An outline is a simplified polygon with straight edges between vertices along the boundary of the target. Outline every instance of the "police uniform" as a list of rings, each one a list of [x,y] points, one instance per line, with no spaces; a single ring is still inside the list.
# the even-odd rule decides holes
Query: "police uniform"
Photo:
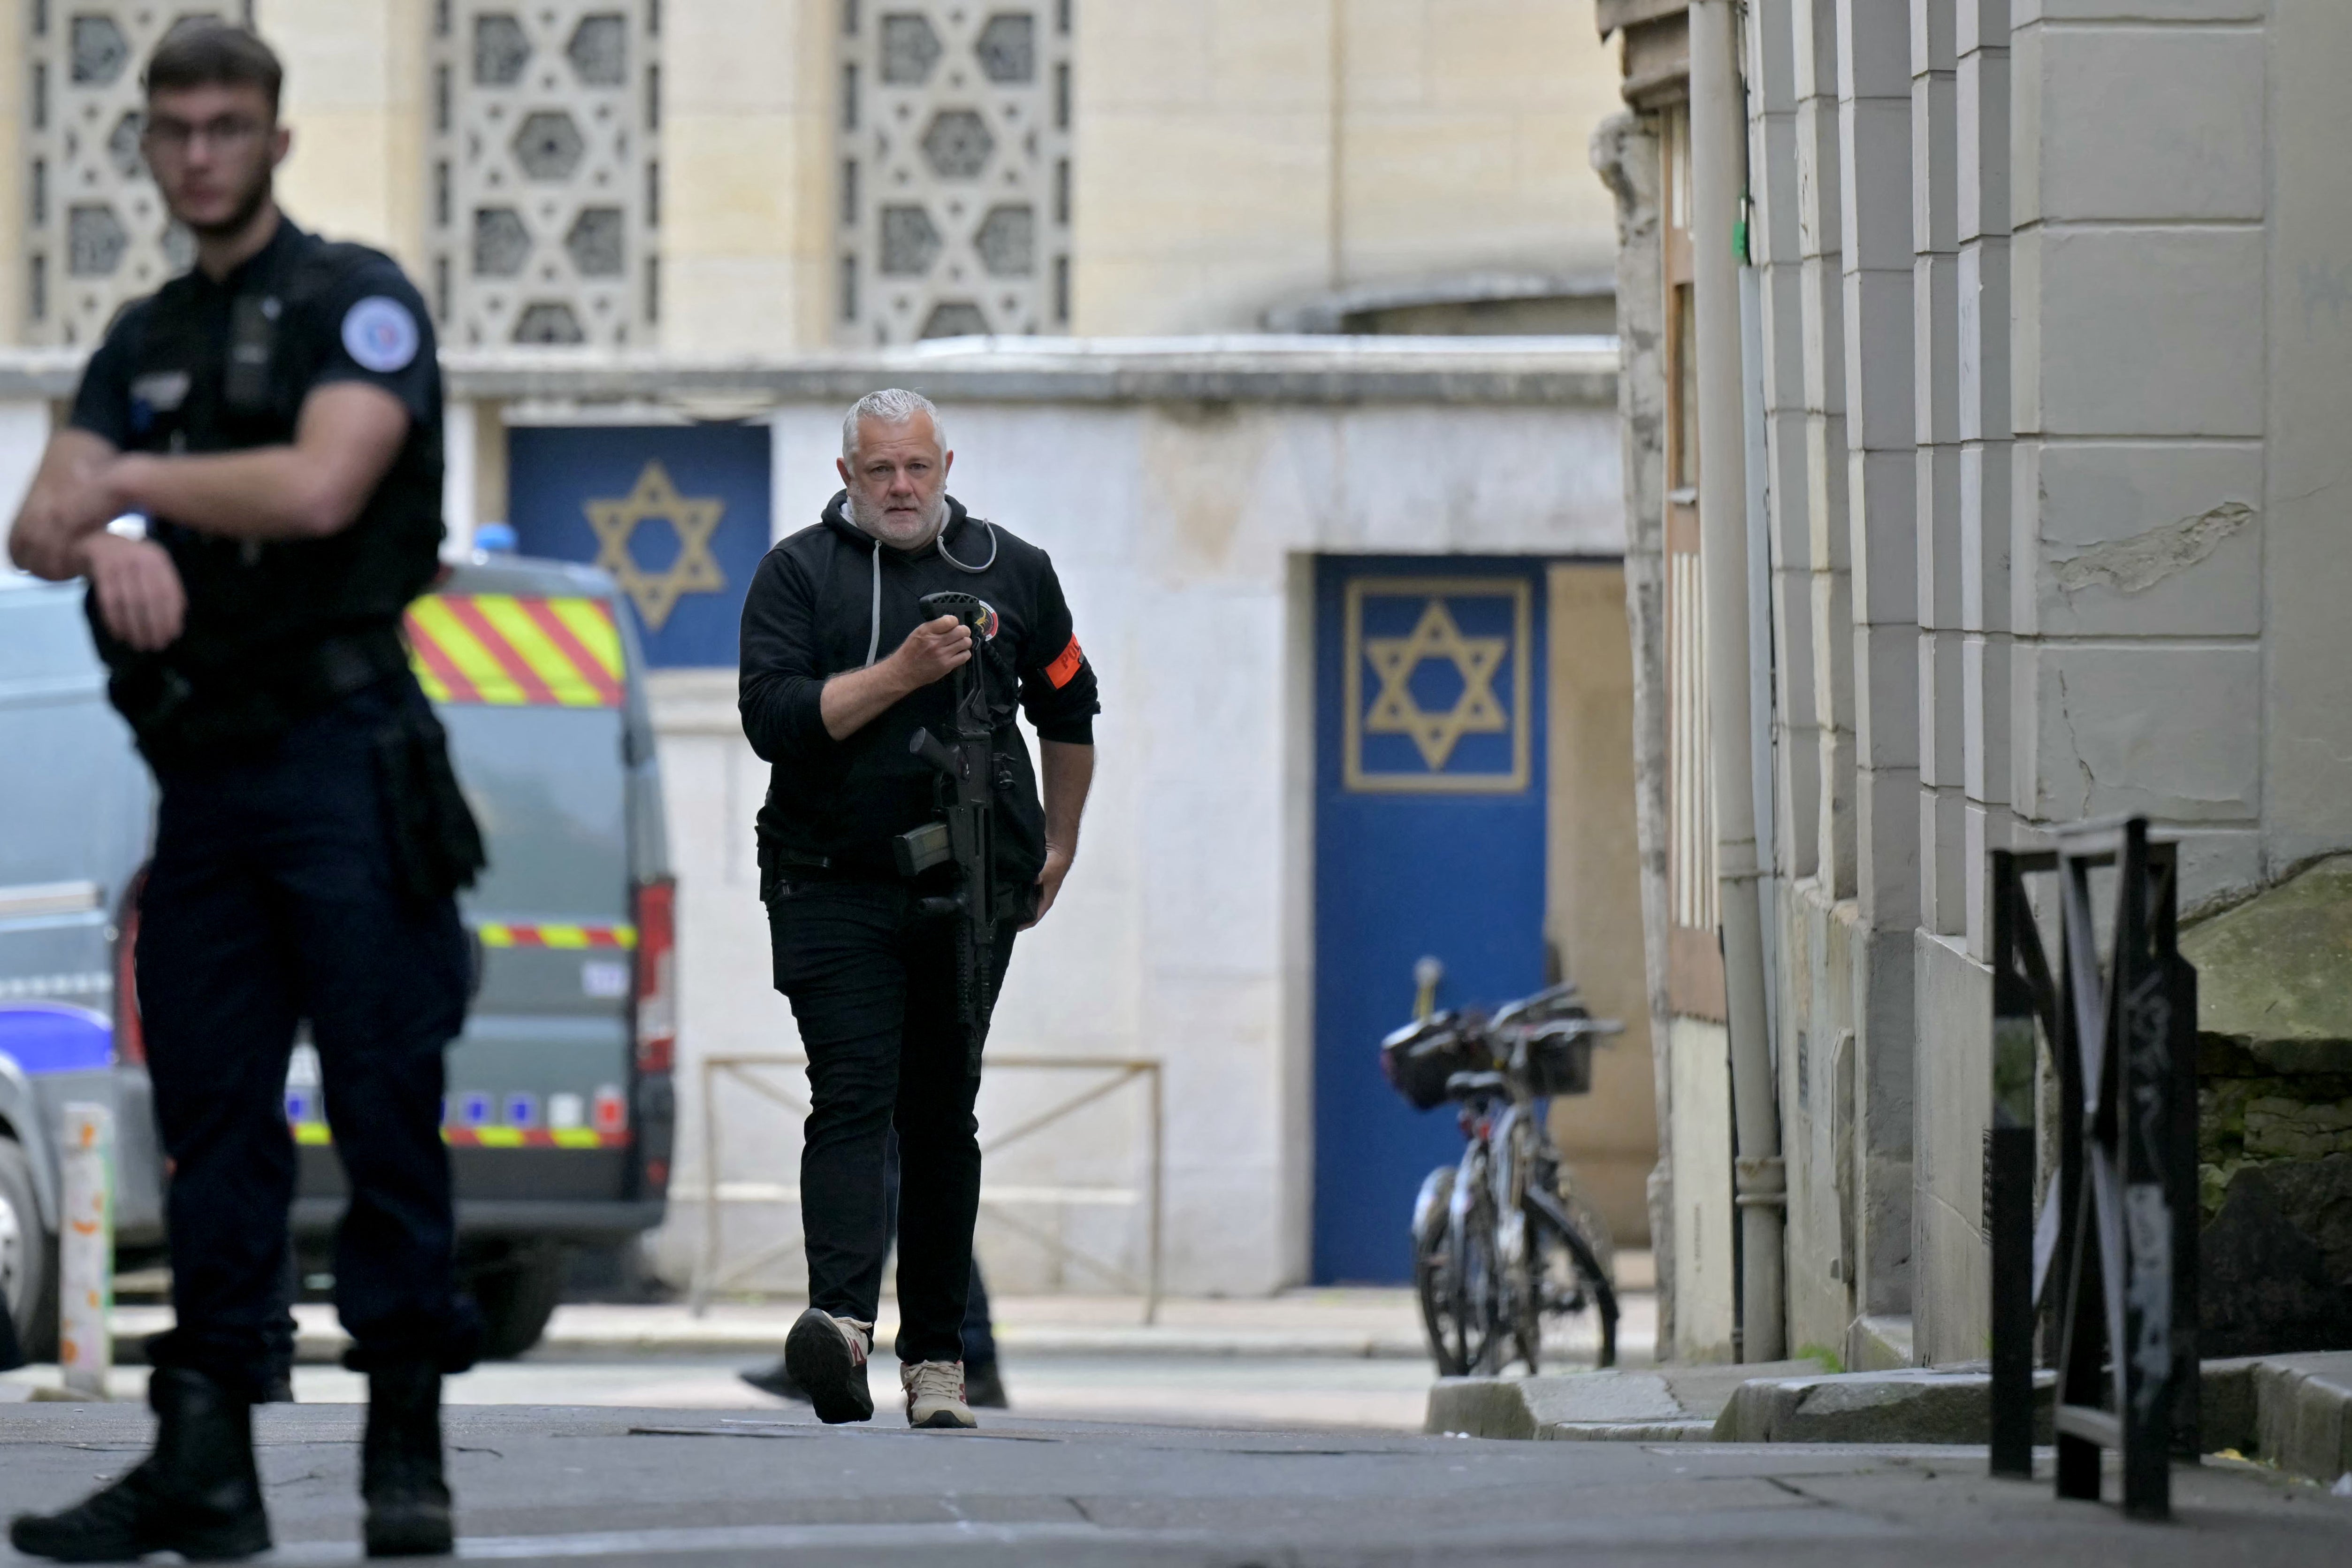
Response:
[[[176,1326],[150,1348],[155,1366],[191,1368],[253,1398],[261,1395],[296,1168],[281,1094],[297,1026],[306,1020],[321,1059],[328,1118],[352,1191],[334,1259],[338,1306],[359,1371],[423,1361],[447,1372],[471,1364],[479,1321],[452,1289],[453,1197],[440,1129],[445,1047],[462,1026],[471,962],[452,895],[481,862],[478,843],[447,767],[446,742],[403,654],[399,616],[438,569],[443,395],[424,302],[392,260],[366,247],[325,243],[281,218],[267,247],[221,280],[194,269],[124,311],[90,360],[70,421],[127,451],[195,455],[291,443],[308,395],[342,381],[378,386],[402,402],[410,422],[397,457],[352,523],[329,537],[251,542],[206,535],[158,516],[148,533],[169,552],[187,592],[184,633],[158,653],[130,650],[90,615],[115,700],[161,784],[155,849],[141,903],[136,973],[149,1069],[172,1177],[166,1202]]]
[[[856,1322],[873,1321],[892,1228],[886,1215],[885,1145],[896,1126],[903,1176],[898,1214],[899,1359],[908,1363],[961,1359],[981,1163],[972,1112],[977,1088],[957,1006],[951,923],[921,913],[922,895],[940,889],[899,877],[892,841],[938,816],[933,771],[908,751],[914,731],[950,732],[954,683],[942,679],[911,694],[845,739],[833,738],[822,720],[825,679],[886,658],[928,618],[919,599],[942,590],[978,595],[998,613],[998,632],[974,650],[985,667],[995,732],[997,873],[1006,909],[1030,910],[1046,852],[1044,818],[1030,753],[1014,722],[1016,703],[1044,741],[1090,745],[1098,689],[1050,558],[1004,528],[971,516],[952,497],[939,540],[910,552],[887,547],[850,521],[845,492],[835,496],[817,522],[773,546],[748,587],[741,620],[740,709],[748,740],[773,772],[757,829],[777,989],[789,997],[810,1062],[812,1098],[801,1169],[812,1309]],[[1018,921],[998,927],[991,995],[1003,978]]]

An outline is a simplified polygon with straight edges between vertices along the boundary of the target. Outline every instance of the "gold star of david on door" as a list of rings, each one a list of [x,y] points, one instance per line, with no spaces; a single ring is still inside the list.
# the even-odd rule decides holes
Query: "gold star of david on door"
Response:
[[[1344,782],[1349,791],[1517,793],[1529,782],[1529,740],[1531,587],[1519,578],[1382,578],[1368,575],[1347,583],[1344,605]],[[1367,599],[1418,601],[1418,615],[1411,631],[1402,636],[1364,636]],[[1450,707],[1423,708],[1413,691],[1414,677],[1432,662],[1453,666],[1461,688]],[[1456,765],[1456,752],[1466,735],[1509,735],[1507,768]],[[1500,635],[1465,635],[1455,608],[1480,600],[1507,612],[1510,630]],[[1421,766],[1369,765],[1364,755],[1367,735],[1409,738]],[[1496,687],[1507,664],[1511,676],[1507,703]]]
[[[1507,637],[1465,637],[1443,599],[1429,599],[1412,633],[1403,637],[1365,638],[1364,655],[1382,684],[1364,720],[1367,732],[1409,735],[1431,771],[1443,771],[1463,734],[1506,732],[1509,721],[1492,689],[1492,682],[1509,649]],[[1463,689],[1452,709],[1438,713],[1422,710],[1409,684],[1424,660],[1450,660],[1461,677]]]
[[[589,500],[583,505],[599,542],[596,565],[611,574],[627,595],[649,630],[659,631],[684,594],[723,591],[727,582],[709,547],[726,508],[718,497],[682,498],[661,462],[649,459],[627,497]],[[667,570],[652,574],[639,567],[630,546],[638,526],[653,519],[667,519],[677,538],[678,552]]]

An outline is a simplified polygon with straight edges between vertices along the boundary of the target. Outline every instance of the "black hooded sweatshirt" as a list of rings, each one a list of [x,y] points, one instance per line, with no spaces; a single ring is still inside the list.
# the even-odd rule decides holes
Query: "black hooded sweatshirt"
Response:
[[[782,881],[832,878],[898,878],[891,840],[937,816],[935,773],[908,750],[918,727],[945,735],[952,727],[952,679],[941,679],[901,700],[844,741],[831,738],[820,714],[824,680],[889,657],[925,618],[918,600],[943,590],[973,594],[998,611],[1001,629],[984,647],[999,753],[1010,762],[1013,787],[998,798],[998,849],[1002,884],[1017,889],[1034,881],[1045,861],[1043,815],[1032,758],[1014,721],[1014,697],[1043,740],[1090,745],[1098,689],[1047,553],[947,500],[950,518],[938,542],[910,553],[882,544],[849,521],[846,491],[835,494],[818,522],[778,542],[765,555],[747,593],[741,617],[739,706],[745,731],[757,755],[772,765],[770,789],[757,821],[763,898]]]

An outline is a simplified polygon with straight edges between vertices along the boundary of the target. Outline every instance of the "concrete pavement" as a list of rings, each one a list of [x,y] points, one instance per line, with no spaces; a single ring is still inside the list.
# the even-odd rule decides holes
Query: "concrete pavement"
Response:
[[[1408,1289],[1311,1288],[1252,1298],[1166,1297],[1149,1323],[1140,1297],[1071,1295],[996,1298],[992,1301],[998,1341],[1008,1357],[1047,1355],[1426,1359],[1428,1353],[1414,1298]],[[648,1304],[569,1303],[558,1308],[541,1344],[546,1351],[579,1354],[775,1353],[805,1301],[776,1298],[720,1300],[698,1315],[682,1301]],[[1620,1363],[1646,1364],[1655,1347],[1655,1303],[1648,1253],[1621,1253]],[[346,1343],[330,1305],[314,1302],[297,1307],[301,1353],[305,1360],[332,1360]],[[170,1326],[168,1306],[118,1305],[113,1317],[119,1360],[132,1359],[145,1337]],[[887,1345],[897,1332],[895,1304],[886,1299],[877,1328],[877,1342]]]
[[[1347,1428],[1410,1433],[1423,1428],[1433,1374],[1411,1291],[1316,1289],[1256,1299],[1167,1299],[1150,1325],[1138,1298],[1065,1296],[1003,1299],[995,1303],[1006,1381],[1022,1415],[1082,1420],[1110,1417],[1163,1425]],[[773,1359],[802,1302],[721,1300],[698,1318],[682,1305],[568,1304],[559,1310],[542,1345],[520,1361],[487,1363],[449,1383],[452,1404],[646,1406],[754,1411],[783,1407],[740,1382],[737,1372]],[[333,1364],[345,1342],[328,1305],[299,1306],[301,1360],[294,1379],[301,1403],[349,1403],[364,1397],[362,1381]],[[1621,1275],[1629,1279],[1619,1337],[1622,1364],[1645,1364],[1655,1336],[1646,1254],[1621,1254]],[[118,1369],[110,1388],[116,1399],[142,1398],[145,1370],[133,1364],[147,1335],[170,1324],[168,1308],[133,1305],[115,1310]],[[0,1375],[0,1404],[58,1383],[54,1367]],[[875,1371],[877,1389],[895,1388],[895,1368],[885,1354]],[[887,1353],[897,1326],[887,1306],[877,1342]]]
[[[2128,1524],[2110,1507],[2055,1502],[2045,1485],[1987,1480],[1981,1449],[1517,1443],[1399,1436],[1207,1431],[999,1417],[980,1434],[912,1434],[888,1422],[827,1430],[793,1411],[730,1417],[703,1411],[505,1407],[456,1407],[448,1420],[465,1556],[514,1560],[693,1563],[1262,1565],[1559,1563],[1568,1553],[1650,1563],[1814,1564],[1832,1556],[1845,1568],[2063,1562],[2206,1568],[2218,1557],[2282,1568],[2352,1560],[2352,1503],[2247,1466],[2212,1465],[2176,1472],[2177,1523]],[[257,1424],[282,1563],[340,1563],[355,1558],[356,1407],[319,1405],[266,1409]],[[16,1405],[0,1408],[0,1511],[55,1506],[129,1464],[147,1441],[146,1413],[132,1405]]]

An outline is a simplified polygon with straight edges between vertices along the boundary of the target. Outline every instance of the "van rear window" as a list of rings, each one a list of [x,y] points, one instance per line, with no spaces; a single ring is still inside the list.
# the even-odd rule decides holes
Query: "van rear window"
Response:
[[[439,704],[613,708],[623,702],[625,672],[620,639],[608,605],[598,597],[437,593],[415,600],[404,616],[413,668],[427,696]]]
[[[510,708],[455,704],[441,707],[459,781],[482,830],[489,863],[467,904],[476,919],[618,922],[628,920],[629,869],[621,713],[612,709],[567,711],[549,707]]]

